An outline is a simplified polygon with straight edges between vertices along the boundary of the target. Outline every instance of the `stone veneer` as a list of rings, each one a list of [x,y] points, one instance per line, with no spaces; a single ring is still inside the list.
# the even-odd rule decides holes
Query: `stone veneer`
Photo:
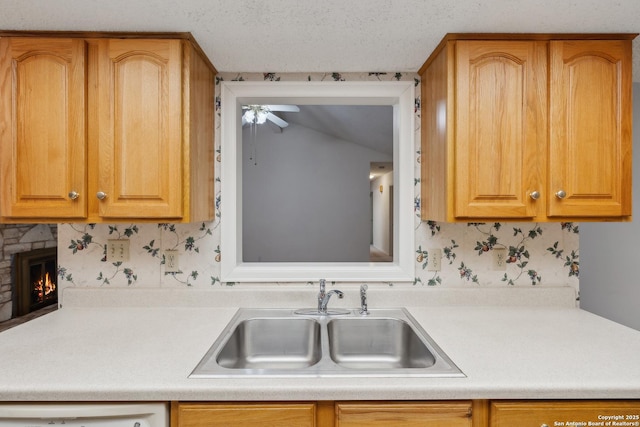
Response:
[[[12,224],[10,225],[0,225],[0,322],[13,318],[12,317],[13,306],[12,301],[12,274],[11,274],[13,255],[17,253],[37,249],[53,247],[57,247],[57,224]]]

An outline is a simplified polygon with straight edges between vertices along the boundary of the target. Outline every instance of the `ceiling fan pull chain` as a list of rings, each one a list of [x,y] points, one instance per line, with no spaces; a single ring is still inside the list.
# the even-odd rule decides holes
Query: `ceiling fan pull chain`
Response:
[[[257,133],[257,123],[254,121],[251,126],[251,155],[250,160],[254,160],[254,166],[257,165],[257,151],[256,147]]]

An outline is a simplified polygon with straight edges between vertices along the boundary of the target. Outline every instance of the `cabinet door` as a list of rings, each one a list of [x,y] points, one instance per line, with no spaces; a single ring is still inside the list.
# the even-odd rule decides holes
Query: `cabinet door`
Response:
[[[439,402],[417,403],[408,402],[404,403],[387,403],[375,402],[373,403],[336,403],[335,427],[386,427],[390,426],[401,427],[472,427],[472,407],[471,402]]]
[[[83,40],[34,38],[0,38],[0,186],[2,193],[0,200],[0,216],[11,218],[86,218],[86,151],[85,118],[86,99],[85,90],[85,45]],[[76,192],[78,197],[69,196],[71,192]]]
[[[617,41],[552,41],[550,45],[550,109],[550,179],[548,216],[617,217],[631,215],[631,40]],[[561,191],[565,194],[563,198],[552,196]]]
[[[545,402],[525,401],[508,401],[504,402],[490,402],[490,427],[514,427],[566,426],[573,425],[607,426],[616,425],[636,426],[640,425],[640,401],[549,401]]]
[[[98,151],[98,191],[107,195],[99,203],[99,216],[106,218],[134,218],[138,217],[179,218],[183,215],[182,192],[183,185],[182,178],[182,40],[154,40],[110,39],[98,41],[98,61],[97,98],[99,146]]]
[[[531,218],[536,216],[541,202],[530,197],[532,193],[542,191],[546,153],[545,149],[547,138],[546,43],[531,41],[457,41],[455,58],[456,76],[456,128],[454,213],[457,218]]]
[[[249,403],[227,404],[199,403],[179,403],[172,406],[172,427],[253,427],[258,426],[281,427],[315,427],[315,403]]]

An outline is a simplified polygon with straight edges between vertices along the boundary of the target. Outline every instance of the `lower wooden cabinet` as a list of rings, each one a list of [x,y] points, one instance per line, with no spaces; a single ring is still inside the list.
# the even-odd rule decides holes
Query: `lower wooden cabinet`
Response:
[[[489,427],[549,427],[614,426],[625,426],[629,427],[640,426],[640,401],[529,401],[491,401],[489,410],[490,416]]]
[[[171,408],[171,427],[239,427],[258,426],[281,427],[578,427],[596,426],[609,427],[621,426],[630,427],[640,427],[640,400],[478,400],[460,401],[353,401],[285,402],[173,402]]]
[[[407,427],[472,427],[472,401],[462,402],[363,402],[343,403],[338,401],[335,405],[335,427],[386,427],[390,426]]]
[[[171,427],[252,427],[259,426],[282,427],[316,427],[316,412],[317,404],[313,402],[292,403],[286,402],[257,402],[255,403],[173,403],[171,413]]]
[[[472,427],[472,401],[448,402],[373,402],[267,402],[223,403],[177,402],[172,403],[171,420],[172,427],[244,427],[252,426],[287,427],[390,427]]]

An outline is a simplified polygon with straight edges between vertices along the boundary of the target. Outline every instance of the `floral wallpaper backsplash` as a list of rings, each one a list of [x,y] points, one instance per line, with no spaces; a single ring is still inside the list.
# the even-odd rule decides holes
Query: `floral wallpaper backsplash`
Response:
[[[578,290],[579,282],[579,236],[578,223],[485,223],[451,224],[420,220],[420,83],[416,73],[270,73],[260,74],[238,73],[221,73],[216,79],[216,112],[220,108],[219,85],[220,81],[289,81],[347,81],[398,80],[415,82],[415,112],[416,116],[415,159],[415,278],[411,286],[428,288],[432,287],[571,286]],[[142,223],[120,224],[59,224],[58,231],[59,287],[173,287],[217,289],[235,284],[220,282],[220,261],[225,251],[220,246],[220,228],[225,220],[218,213],[226,195],[220,193],[219,163],[224,161],[224,153],[220,153],[220,132],[218,119],[215,136],[216,162],[216,219],[211,222],[192,224],[156,224]],[[130,243],[130,260],[126,262],[107,262],[106,257],[106,244],[109,239],[128,239]],[[163,254],[168,248],[179,252],[179,273],[165,272]],[[433,272],[428,270],[428,261],[435,248],[441,249],[441,271]],[[495,249],[503,249],[506,261],[505,270],[493,269]]]

